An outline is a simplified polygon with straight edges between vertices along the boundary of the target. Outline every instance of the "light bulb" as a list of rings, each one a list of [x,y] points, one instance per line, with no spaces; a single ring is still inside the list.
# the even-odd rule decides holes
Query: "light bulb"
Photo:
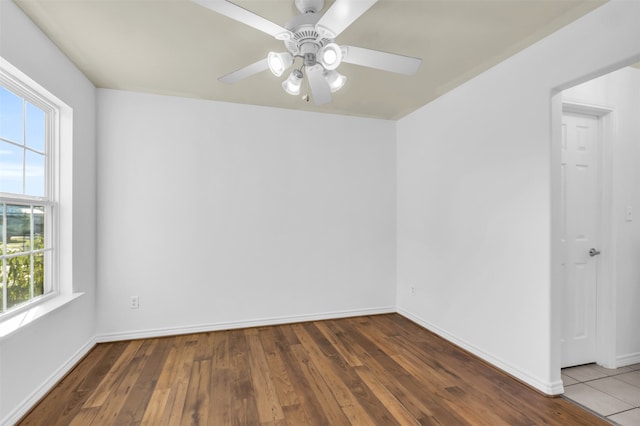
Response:
[[[326,50],[323,55],[323,59],[326,64],[331,65],[335,63],[337,59],[337,56],[334,50]]]

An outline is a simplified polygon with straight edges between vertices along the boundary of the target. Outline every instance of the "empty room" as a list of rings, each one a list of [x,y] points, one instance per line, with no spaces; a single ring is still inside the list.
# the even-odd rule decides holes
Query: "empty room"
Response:
[[[481,424],[640,424],[640,218],[640,171],[640,2],[633,0],[351,0],[202,0],[96,1],[0,0],[0,424],[152,425]]]

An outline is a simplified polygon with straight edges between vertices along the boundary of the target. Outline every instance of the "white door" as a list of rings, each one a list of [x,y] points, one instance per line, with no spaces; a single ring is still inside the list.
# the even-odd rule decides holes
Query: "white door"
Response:
[[[562,187],[562,210],[563,222],[561,232],[563,248],[563,271],[564,275],[562,351],[561,366],[564,367],[596,362],[596,310],[599,227],[601,177],[600,176],[600,145],[599,118],[595,116],[563,112],[561,177]]]

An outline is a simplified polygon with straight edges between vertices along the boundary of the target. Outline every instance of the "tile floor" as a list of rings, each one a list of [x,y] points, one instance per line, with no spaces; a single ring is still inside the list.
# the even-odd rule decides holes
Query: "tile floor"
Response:
[[[640,364],[615,369],[609,369],[593,364],[567,368],[562,370],[562,378],[565,390],[564,396],[569,399],[604,417],[615,425],[630,426],[640,426]]]

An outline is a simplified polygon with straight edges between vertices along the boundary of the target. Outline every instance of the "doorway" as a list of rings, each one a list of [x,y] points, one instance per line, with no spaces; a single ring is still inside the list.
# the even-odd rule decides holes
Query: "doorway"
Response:
[[[600,256],[602,196],[601,168],[602,164],[602,141],[600,129],[600,117],[592,111],[578,111],[569,104],[564,104],[562,116],[562,133],[560,173],[561,218],[560,241],[562,248],[562,258],[561,262],[563,282],[562,295],[561,368],[596,362],[597,358],[597,326],[598,262]]]
[[[559,333],[560,344],[559,363],[561,368],[590,363],[596,363],[608,368],[615,368],[615,308],[613,302],[613,283],[611,267],[615,254],[612,242],[612,219],[611,208],[612,186],[612,127],[614,111],[608,107],[583,104],[560,96],[560,106],[556,111],[558,134],[557,140],[559,147],[557,153],[559,224],[556,233],[558,246],[559,274],[562,295],[558,312],[561,326]]]

